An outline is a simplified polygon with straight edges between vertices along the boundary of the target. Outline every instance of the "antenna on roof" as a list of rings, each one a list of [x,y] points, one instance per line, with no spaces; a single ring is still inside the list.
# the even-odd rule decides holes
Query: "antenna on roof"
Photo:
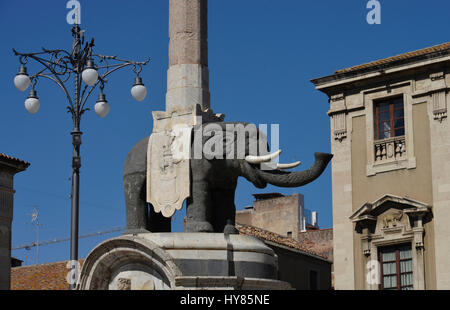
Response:
[[[31,218],[31,224],[35,225],[36,229],[36,243],[35,241],[36,247],[36,265],[38,264],[39,252],[39,227],[42,226],[39,222],[39,210],[38,206],[35,206],[33,209],[32,213],[30,214]]]

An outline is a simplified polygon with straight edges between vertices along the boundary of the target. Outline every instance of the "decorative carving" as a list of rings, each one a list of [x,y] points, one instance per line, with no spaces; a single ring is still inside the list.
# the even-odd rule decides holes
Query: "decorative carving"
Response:
[[[396,227],[398,222],[400,221],[403,216],[403,212],[401,211],[397,211],[399,212],[394,212],[383,217],[383,228],[389,228],[390,226],[391,223],[393,227]]]
[[[344,93],[340,93],[338,94],[337,94],[330,96],[330,100],[329,98],[330,103],[331,103],[343,100],[345,99],[345,97]]]
[[[117,281],[117,290],[131,290],[131,279],[127,278],[119,278]]]
[[[362,244],[363,254],[365,257],[369,257],[371,254],[371,250],[370,246],[371,242],[371,234],[370,229],[366,228],[364,228],[363,230],[362,228],[362,233],[361,240]],[[368,220],[364,221],[366,222],[365,224],[369,224],[370,220]]]
[[[349,219],[356,224],[355,229],[360,235],[362,253],[370,260],[377,260],[377,248],[391,245],[408,243],[415,248],[412,253],[414,280],[414,288],[422,289],[424,281],[423,267],[424,269],[423,253],[425,229],[422,224],[423,218],[431,212],[432,208],[428,204],[406,197],[401,197],[389,194],[385,195],[372,203],[366,203],[355,212]],[[367,233],[373,220],[376,220],[376,226],[370,234]]]
[[[345,138],[347,137],[346,120],[346,114],[344,113],[333,114],[333,118],[334,134],[335,140],[337,140],[340,142]]]
[[[420,241],[416,241],[415,244],[416,250],[423,250],[424,247],[423,240],[418,240]]]
[[[431,95],[432,96],[433,110],[434,119],[440,121],[441,123],[443,119],[447,117],[447,111],[446,92],[444,91],[439,91],[441,92],[436,92]]]
[[[400,160],[406,158],[406,140],[404,135],[399,137],[390,138],[388,139],[378,140],[374,142],[375,162],[376,163],[383,161],[389,161]]]
[[[181,210],[184,201],[190,194],[189,163],[191,135],[192,130],[190,126],[176,125],[172,130],[164,132],[153,133],[149,141],[147,178],[147,201],[152,204],[156,213],[161,212],[164,217],[172,217],[176,210]]]
[[[440,80],[445,78],[445,76],[444,72],[438,72],[430,74],[430,77],[431,81],[435,81]]]

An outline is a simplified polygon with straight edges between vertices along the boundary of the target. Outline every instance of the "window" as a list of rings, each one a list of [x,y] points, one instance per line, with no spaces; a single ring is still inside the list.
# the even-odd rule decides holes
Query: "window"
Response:
[[[318,290],[318,272],[314,270],[310,270],[309,273],[309,289],[312,290]]]
[[[380,288],[387,290],[413,290],[413,275],[412,254],[411,245],[401,245],[399,246],[384,247],[379,249],[379,260],[381,268],[381,283]]]
[[[379,140],[384,139],[405,135],[404,113],[403,102],[403,97],[397,97],[385,100],[375,103],[375,140]]]
[[[414,135],[412,114],[413,108],[413,99],[411,93],[410,84],[405,86],[386,90],[381,89],[376,91],[370,90],[363,93],[363,99],[365,107],[364,111],[358,111],[350,118],[365,114],[367,157],[366,175],[369,177],[380,173],[403,169],[412,169],[416,168],[416,160],[414,148]]]

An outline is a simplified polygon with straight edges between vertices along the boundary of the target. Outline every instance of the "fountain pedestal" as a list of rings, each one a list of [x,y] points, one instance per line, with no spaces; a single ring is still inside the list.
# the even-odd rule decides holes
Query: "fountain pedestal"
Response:
[[[149,290],[153,289],[166,290],[189,289],[229,289],[233,290],[250,289],[290,289],[290,284],[277,280],[278,267],[277,258],[273,251],[258,239],[250,236],[234,235],[227,235],[219,233],[145,233],[147,234],[125,235],[104,241],[91,251],[84,263],[80,275],[78,289],[87,290],[93,289],[108,290]]]

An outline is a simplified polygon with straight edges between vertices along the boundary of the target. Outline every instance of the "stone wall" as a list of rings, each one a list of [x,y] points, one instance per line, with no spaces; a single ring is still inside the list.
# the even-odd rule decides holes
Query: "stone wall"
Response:
[[[303,206],[304,198],[302,194],[293,194],[295,195],[274,198],[254,201],[253,208],[242,210],[236,212],[236,222],[242,224],[253,226],[285,236],[290,236],[294,239],[297,239],[301,228],[300,217],[300,206]]]
[[[315,252],[319,253],[324,256],[331,261],[333,260],[333,228],[327,229],[311,230],[304,232],[300,232],[298,235],[298,242],[305,244],[311,244]]]
[[[320,260],[314,257],[303,254],[274,243],[267,243],[268,246],[272,248],[278,257],[279,271],[279,278],[291,284],[294,289],[301,290],[308,290],[312,289],[310,286],[310,277],[314,272],[317,276],[317,290],[330,290],[332,286],[331,276],[332,274],[332,266],[331,262],[324,260]]]

